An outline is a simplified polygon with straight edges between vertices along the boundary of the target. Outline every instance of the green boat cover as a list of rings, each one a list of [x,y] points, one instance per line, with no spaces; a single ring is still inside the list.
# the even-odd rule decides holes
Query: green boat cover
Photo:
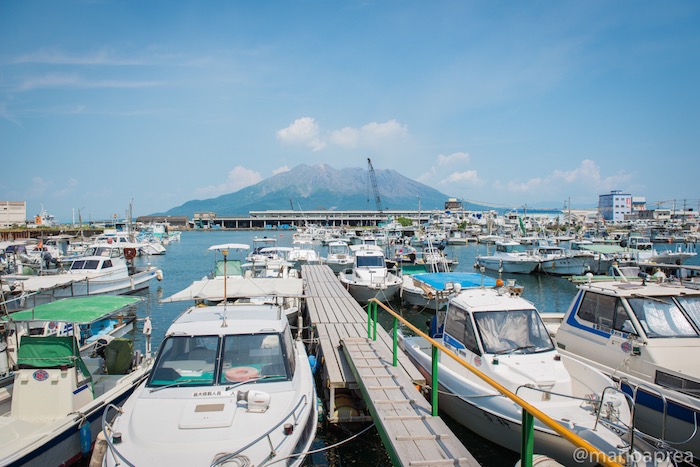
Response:
[[[131,339],[121,338],[116,338],[109,343],[105,349],[104,353],[105,357],[105,366],[109,374],[126,374],[131,369],[133,350],[133,342]]]
[[[21,336],[20,345],[18,351],[18,364],[19,368],[40,368],[47,369],[64,367],[71,368],[77,365],[85,377],[90,377],[90,374],[82,359],[79,354],[79,347],[74,336],[46,336],[48,337]]]
[[[22,321],[58,321],[82,324],[89,324],[141,301],[141,298],[124,296],[98,295],[96,296],[76,297],[63,299],[49,303],[40,305],[30,309],[14,312],[7,316],[2,316],[1,320]]]
[[[243,275],[243,272],[240,260],[226,260],[226,275],[229,276],[239,275]],[[216,264],[214,275],[217,277],[224,276],[224,260],[219,260]]]

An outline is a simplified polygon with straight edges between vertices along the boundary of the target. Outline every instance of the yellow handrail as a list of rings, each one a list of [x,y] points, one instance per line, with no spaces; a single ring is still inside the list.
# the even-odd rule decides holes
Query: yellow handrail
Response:
[[[499,383],[488,376],[459,357],[440,343],[434,340],[405,319],[373,297],[370,301],[379,305],[396,319],[400,321],[419,336],[425,339],[435,347],[486,382],[503,395],[517,404],[548,427],[576,446],[584,449],[590,454],[594,455],[597,462],[607,466],[624,466],[624,461],[621,462],[614,458],[603,452],[587,441],[574,433],[549,416],[515,394],[510,391]],[[397,339],[396,333],[392,338]],[[432,389],[437,392],[437,387]],[[375,315],[375,326],[376,324],[376,313]]]

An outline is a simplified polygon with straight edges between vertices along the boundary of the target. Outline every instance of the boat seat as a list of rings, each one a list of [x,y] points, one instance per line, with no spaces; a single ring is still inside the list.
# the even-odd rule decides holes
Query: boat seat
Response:
[[[203,347],[198,347],[188,352],[187,356],[189,360],[202,360],[208,363],[214,363],[215,352],[212,351]]]

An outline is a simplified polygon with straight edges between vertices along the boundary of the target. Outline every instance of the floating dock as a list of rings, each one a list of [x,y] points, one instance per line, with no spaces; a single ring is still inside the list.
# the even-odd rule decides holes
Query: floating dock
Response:
[[[302,277],[306,284],[306,305],[313,330],[313,337],[318,346],[314,349],[321,357],[322,378],[326,394],[328,419],[332,423],[374,421],[390,457],[395,465],[427,466],[454,465],[475,466],[479,464],[440,417],[432,416],[430,405],[414,385],[425,385],[425,378],[399,348],[398,365],[393,367],[393,338],[378,325],[376,340],[368,339],[367,313],[346,290],[328,266],[304,265],[302,269]],[[364,415],[354,408],[336,407],[336,401],[344,400],[359,392],[371,415]]]

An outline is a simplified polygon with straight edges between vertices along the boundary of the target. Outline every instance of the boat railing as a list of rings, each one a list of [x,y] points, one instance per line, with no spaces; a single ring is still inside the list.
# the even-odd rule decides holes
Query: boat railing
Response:
[[[443,345],[433,339],[417,328],[411,323],[376,299],[372,297],[368,302],[368,308],[367,335],[368,339],[377,340],[377,310],[379,305],[393,317],[393,366],[398,366],[398,326],[399,322],[430,343],[432,348],[431,395],[432,416],[438,416],[438,374],[439,352],[451,358],[522,408],[521,457],[520,466],[529,467],[533,466],[534,444],[534,419],[536,418],[546,426],[577,447],[583,449],[600,464],[608,466],[623,466],[625,462],[600,450],[592,444],[558,422],[461,358]]]
[[[632,388],[633,396],[632,395],[633,407],[636,407],[637,401],[637,396],[639,389],[651,394],[656,394],[662,402],[662,418],[660,439],[665,441],[666,439],[665,433],[666,431],[667,414],[668,408],[668,401],[665,395],[657,389],[645,383],[640,383],[635,386],[625,379],[624,380],[625,383]],[[695,428],[697,431],[697,424]]]

